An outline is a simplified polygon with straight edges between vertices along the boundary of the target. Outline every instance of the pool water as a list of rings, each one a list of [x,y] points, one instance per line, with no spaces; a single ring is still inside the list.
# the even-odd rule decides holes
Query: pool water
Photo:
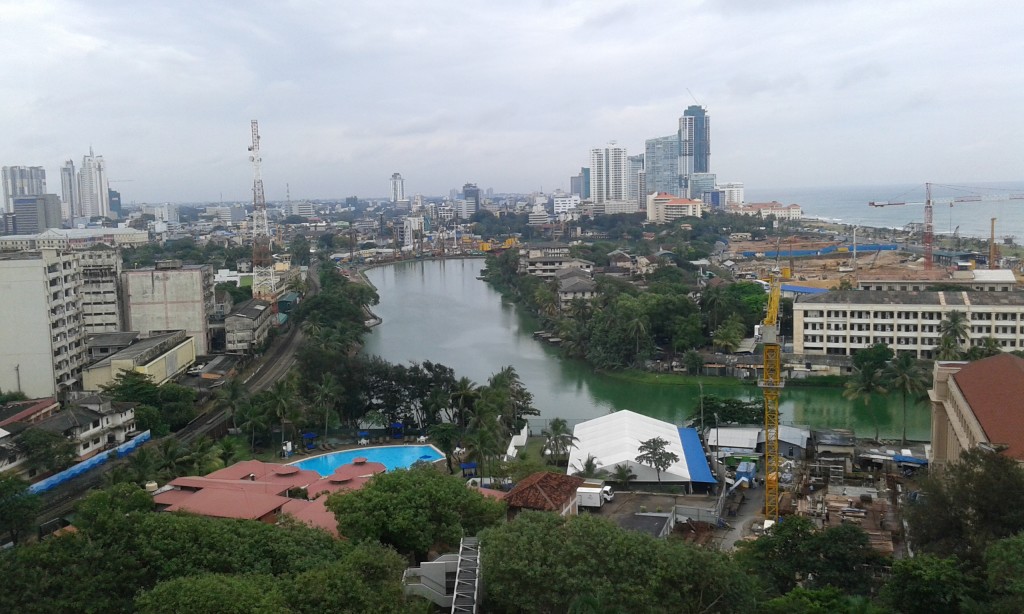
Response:
[[[331,475],[337,467],[351,463],[356,458],[365,458],[370,462],[380,462],[390,471],[399,468],[407,468],[419,461],[431,462],[445,458],[442,453],[430,445],[401,445],[395,446],[360,448],[338,452],[329,453],[324,455],[292,463],[291,464],[305,470],[313,470],[326,477]]]

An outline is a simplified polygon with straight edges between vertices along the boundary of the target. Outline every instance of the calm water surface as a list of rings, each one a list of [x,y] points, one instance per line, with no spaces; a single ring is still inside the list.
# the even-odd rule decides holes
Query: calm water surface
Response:
[[[543,419],[561,417],[573,422],[596,417],[618,409],[628,409],[677,424],[699,414],[700,391],[697,385],[664,385],[624,382],[596,373],[583,362],[562,358],[558,350],[532,338],[532,332],[540,327],[535,320],[521,313],[484,282],[477,279],[483,259],[435,261],[415,261],[379,267],[366,272],[382,298],[374,310],[384,321],[367,336],[364,351],[396,363],[429,360],[451,366],[457,374],[481,383],[505,366],[512,364],[533,396]],[[872,411],[879,411],[882,437],[899,438],[902,429],[900,397],[893,395],[876,399],[870,407],[844,400],[839,389],[784,388],[780,408],[782,422],[822,427],[854,428],[860,436],[873,437]],[[908,438],[926,441],[930,435],[930,417],[926,406],[908,406]],[[757,387],[704,384],[704,393],[724,397],[761,398]],[[705,421],[710,424],[714,418],[706,414]]]

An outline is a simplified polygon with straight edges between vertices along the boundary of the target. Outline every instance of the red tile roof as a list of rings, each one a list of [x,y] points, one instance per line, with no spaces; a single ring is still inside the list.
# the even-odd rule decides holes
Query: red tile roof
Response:
[[[315,497],[324,492],[331,493],[343,490],[359,490],[372,476],[387,471],[384,464],[376,462],[367,462],[363,459],[355,459],[364,461],[339,466],[331,476],[324,477],[311,484],[307,488],[307,492],[310,497]]]
[[[258,520],[282,508],[290,499],[281,496],[213,488],[206,488],[196,492],[176,503],[171,504],[165,511],[185,511],[205,516],[227,518]]]
[[[273,483],[262,481],[211,479],[207,477],[189,476],[184,476],[173,479],[168,485],[188,491],[193,491],[206,488],[215,488],[225,490],[232,490],[263,494],[284,495],[290,488],[306,486],[302,483],[294,487],[286,483]]]
[[[340,537],[337,526],[337,520],[333,513],[325,507],[326,498],[320,498],[314,501],[308,501],[292,499],[283,507],[282,512],[290,514],[294,518],[311,526],[325,530],[336,537]]]
[[[314,471],[300,469],[296,466],[267,463],[255,460],[240,462],[204,476],[211,479],[228,480],[234,480],[253,479],[266,482],[285,483],[295,486],[304,486],[319,479],[320,475]]]
[[[538,472],[527,477],[517,483],[513,489],[506,494],[505,500],[509,507],[561,512],[564,507],[576,496],[576,489],[584,483],[584,478],[548,472]]]
[[[990,443],[1009,445],[1003,454],[1024,461],[1024,359],[1008,353],[1004,353],[968,364],[952,376],[984,431]]]

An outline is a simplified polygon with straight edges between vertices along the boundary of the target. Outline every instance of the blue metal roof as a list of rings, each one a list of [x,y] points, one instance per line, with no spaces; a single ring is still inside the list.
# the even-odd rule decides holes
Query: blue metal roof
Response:
[[[822,288],[810,287],[786,284],[782,284],[780,289],[784,292],[789,292],[805,294],[823,294],[829,292],[829,289]]]
[[[681,427],[678,430],[681,444],[683,448],[685,459],[691,482],[702,483],[717,483],[710,469],[705,456],[703,447],[696,429]]]

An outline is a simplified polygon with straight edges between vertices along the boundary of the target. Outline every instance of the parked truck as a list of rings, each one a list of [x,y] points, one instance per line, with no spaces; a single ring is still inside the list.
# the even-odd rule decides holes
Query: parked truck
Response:
[[[613,500],[614,496],[611,486],[606,485],[596,486],[586,484],[577,488],[577,503],[578,507],[591,508],[597,509],[602,507],[605,502],[609,502]]]

